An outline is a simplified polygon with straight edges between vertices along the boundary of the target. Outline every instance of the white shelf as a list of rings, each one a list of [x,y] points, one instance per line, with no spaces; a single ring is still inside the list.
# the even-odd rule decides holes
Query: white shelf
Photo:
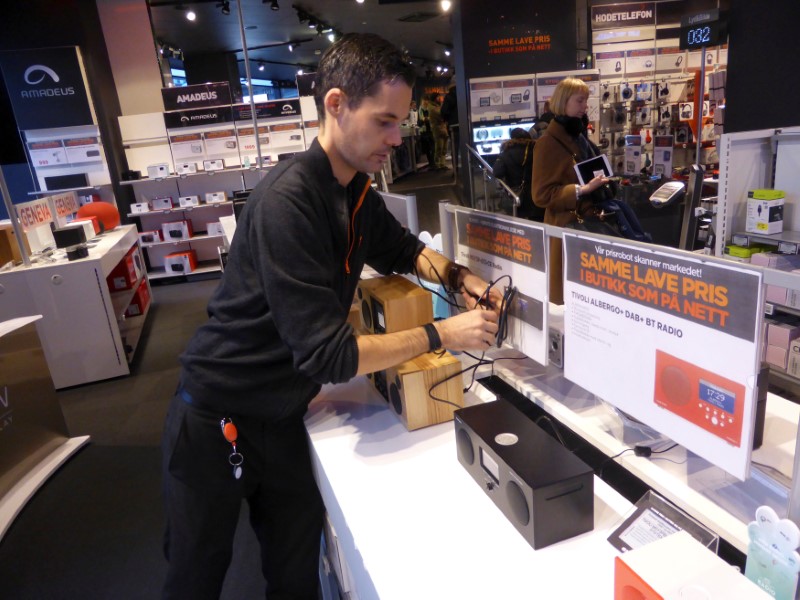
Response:
[[[216,265],[210,264],[215,261],[206,261],[199,264],[193,271],[186,273],[176,273],[168,272],[163,268],[154,269],[148,272],[148,278],[151,280],[187,277],[203,274],[221,272],[221,267],[217,260]]]
[[[126,357],[129,364],[132,361],[139,343],[144,327],[146,319],[152,304],[152,297],[147,305],[145,312],[141,315],[126,318],[120,322],[120,333],[123,342],[123,346],[126,350]],[[126,349],[130,347],[130,351]]]
[[[203,241],[224,239],[224,235],[196,235],[189,238],[178,240],[171,240],[146,244],[142,244],[142,248],[152,248],[172,245],[176,245],[196,242],[197,241],[203,242]]]
[[[269,170],[273,165],[266,165],[263,167],[254,166],[246,167],[234,167],[217,170],[206,171],[202,170],[196,173],[184,174],[171,174],[165,177],[152,179],[148,178],[143,178],[125,181],[120,181],[120,185],[134,185],[143,183],[160,182],[170,180],[175,180],[186,179],[191,177],[206,176],[213,176],[218,174],[233,173],[240,173],[246,171]]]
[[[232,204],[233,200],[228,200],[223,202],[205,203],[189,207],[174,207],[170,209],[151,210],[143,213],[130,213],[126,216],[130,218],[137,218],[150,215],[164,215],[172,213],[187,212],[197,209],[200,209],[213,207],[226,206]]]

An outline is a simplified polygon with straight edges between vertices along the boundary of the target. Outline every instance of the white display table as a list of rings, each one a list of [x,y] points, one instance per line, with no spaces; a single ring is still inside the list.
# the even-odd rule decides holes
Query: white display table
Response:
[[[618,553],[606,539],[632,505],[601,480],[595,478],[595,530],[535,552],[458,462],[453,422],[408,432],[365,378],[357,378],[345,385],[326,386],[312,403],[306,419],[318,481],[332,527],[338,537],[339,555],[350,574],[343,583],[350,598],[392,600],[457,598],[461,600],[494,598],[506,600],[538,598],[611,598],[613,594],[613,559]],[[481,401],[470,394],[468,404]]]

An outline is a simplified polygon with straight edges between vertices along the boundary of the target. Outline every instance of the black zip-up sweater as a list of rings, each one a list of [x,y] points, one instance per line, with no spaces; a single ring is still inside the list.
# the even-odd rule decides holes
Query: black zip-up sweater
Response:
[[[410,272],[423,245],[390,214],[366,175],[358,172],[346,189],[337,182],[324,149],[315,141],[309,150],[273,168],[251,194],[237,224],[224,274],[208,305],[209,320],[198,329],[180,358],[183,368],[181,383],[196,404],[227,413],[258,417],[270,421],[303,414],[323,383],[348,381],[357,373],[358,351],[353,328],[345,321],[365,262],[382,274]]]

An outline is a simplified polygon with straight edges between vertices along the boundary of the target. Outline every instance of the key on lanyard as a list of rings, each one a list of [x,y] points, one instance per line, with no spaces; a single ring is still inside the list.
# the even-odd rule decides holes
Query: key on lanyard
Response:
[[[238,438],[238,431],[231,419],[226,417],[220,420],[220,425],[223,436],[231,445],[232,451],[228,458],[228,462],[233,468],[233,475],[236,480],[241,479],[242,473],[243,455],[238,451],[236,442]]]

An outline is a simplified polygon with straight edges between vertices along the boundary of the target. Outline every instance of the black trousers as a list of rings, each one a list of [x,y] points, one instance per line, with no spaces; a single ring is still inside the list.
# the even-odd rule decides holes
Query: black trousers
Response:
[[[320,538],[322,530],[324,508],[312,471],[307,434],[301,416],[277,425],[250,418],[204,410],[188,404],[177,394],[169,408],[162,444],[163,458],[163,487],[167,521],[164,550],[168,563],[167,577],[162,595],[164,599],[215,600],[219,598],[226,572],[231,561],[233,540],[243,499],[249,503],[251,525],[260,543],[262,570],[267,583],[265,597],[271,600],[318,600]],[[244,458],[241,478],[236,480],[228,460],[232,447],[221,434],[220,419],[230,416],[238,430],[238,449]]]

